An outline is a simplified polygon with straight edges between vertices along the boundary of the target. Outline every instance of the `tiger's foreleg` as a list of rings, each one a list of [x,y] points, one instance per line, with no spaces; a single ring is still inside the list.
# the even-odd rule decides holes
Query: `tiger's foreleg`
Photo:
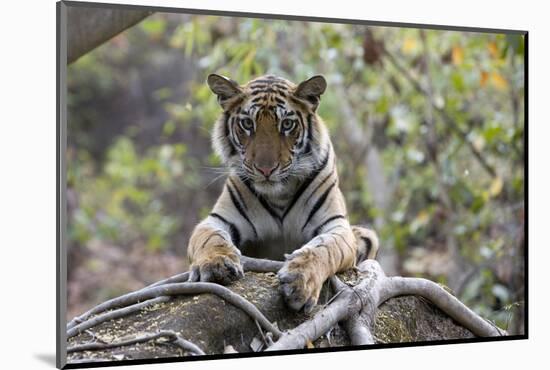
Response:
[[[325,280],[338,272],[351,268],[355,264],[357,252],[357,244],[351,228],[346,220],[340,220],[339,224],[331,227],[331,231],[325,232],[315,237],[302,247],[289,255],[285,255],[286,259],[285,264],[278,274],[282,293],[288,305],[295,310],[303,308],[305,312],[309,312],[317,303],[320,291]]]
[[[240,261],[240,252],[235,246],[231,234],[226,225],[211,215],[194,228],[188,247],[188,257],[191,267],[190,281],[211,281],[223,284],[227,284],[244,276],[243,270]]]

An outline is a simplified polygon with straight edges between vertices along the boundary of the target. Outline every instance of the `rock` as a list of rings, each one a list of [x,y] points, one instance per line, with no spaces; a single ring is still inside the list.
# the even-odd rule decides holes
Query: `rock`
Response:
[[[200,347],[206,354],[221,354],[228,345],[240,352],[252,352],[251,343],[263,338],[255,322],[240,309],[209,293],[196,296],[175,297],[168,302],[149,307],[136,314],[101,324],[68,340],[68,346],[99,340],[107,342],[118,341],[132,337],[162,330],[171,330]],[[416,296],[405,296],[390,299],[379,308],[373,332],[377,343],[390,343],[465,338],[474,337],[469,331],[460,326],[427,301]],[[271,322],[275,322],[281,331],[292,329],[309,318],[306,314],[293,312],[286,307],[278,290],[279,284],[275,274],[247,272],[244,278],[227,287],[252,302]],[[160,341],[150,342],[105,350],[78,352],[68,354],[68,362],[109,361],[183,356],[190,355],[174,345]],[[328,333],[312,343],[310,347],[349,346],[349,340],[345,331],[338,325]],[[321,294],[320,303],[311,315],[315,314],[332,295],[327,283]],[[357,277],[352,271],[341,275],[342,280],[349,284],[353,284]]]

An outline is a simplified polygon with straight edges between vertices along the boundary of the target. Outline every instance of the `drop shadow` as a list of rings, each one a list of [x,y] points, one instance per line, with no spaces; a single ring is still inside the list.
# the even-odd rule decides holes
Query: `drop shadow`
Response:
[[[54,354],[49,353],[47,354],[34,354],[34,357],[39,360],[48,365],[51,365],[52,367],[56,367],[56,355]]]

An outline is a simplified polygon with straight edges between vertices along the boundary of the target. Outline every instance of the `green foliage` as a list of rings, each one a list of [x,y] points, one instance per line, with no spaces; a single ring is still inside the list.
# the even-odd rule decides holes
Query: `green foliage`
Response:
[[[127,138],[121,137],[115,141],[108,151],[106,160],[101,170],[96,172],[89,164],[85,167],[69,166],[68,175],[70,185],[79,191],[79,208],[75,211],[73,224],[70,230],[70,237],[82,245],[92,238],[105,239],[113,243],[124,245],[139,241],[144,242],[149,249],[157,249],[166,246],[168,236],[177,229],[181,220],[166,214],[166,200],[163,200],[163,195],[173,192],[176,183],[181,180],[184,174],[184,159],[186,148],[183,144],[171,146],[166,145],[150,149],[143,155],[137,154],[133,142]],[[86,153],[80,153],[81,158],[86,158]]]

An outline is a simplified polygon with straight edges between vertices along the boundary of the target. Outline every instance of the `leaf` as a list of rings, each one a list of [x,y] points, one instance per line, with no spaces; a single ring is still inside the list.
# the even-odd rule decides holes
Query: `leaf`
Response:
[[[499,53],[498,48],[495,42],[493,41],[494,42],[490,42],[487,47],[490,55],[491,55],[492,58],[496,59],[499,57]]]
[[[404,40],[402,47],[402,49],[403,53],[407,54],[411,54],[416,48],[417,46],[417,42],[415,38],[410,37],[406,37]]]
[[[480,85],[481,87],[485,87],[489,79],[489,73],[485,71],[481,71],[480,76]]]
[[[503,134],[504,129],[500,126],[496,125],[488,127],[483,131],[483,136],[486,142],[489,143],[496,141],[495,139],[499,138],[499,136]]]
[[[454,72],[451,77],[453,84],[453,85],[458,92],[464,92],[465,88],[464,80],[461,74],[457,72]]]
[[[491,81],[494,87],[495,86],[497,89],[502,90],[506,90],[508,87],[508,83],[506,79],[500,74],[497,72],[493,72],[491,75]]]
[[[460,65],[463,63],[464,59],[464,51],[462,47],[457,45],[452,47],[452,61],[454,65]]]
[[[410,225],[410,232],[414,234],[415,233],[420,229],[428,224],[429,219],[430,215],[428,211],[424,209],[420,211]]]
[[[159,37],[165,31],[166,25],[165,21],[163,19],[155,18],[150,18],[140,23],[141,28],[147,33],[150,37],[155,38]]]
[[[491,183],[489,190],[489,193],[491,197],[495,197],[499,195],[501,193],[503,186],[503,182],[502,178],[498,177],[496,177]]]

